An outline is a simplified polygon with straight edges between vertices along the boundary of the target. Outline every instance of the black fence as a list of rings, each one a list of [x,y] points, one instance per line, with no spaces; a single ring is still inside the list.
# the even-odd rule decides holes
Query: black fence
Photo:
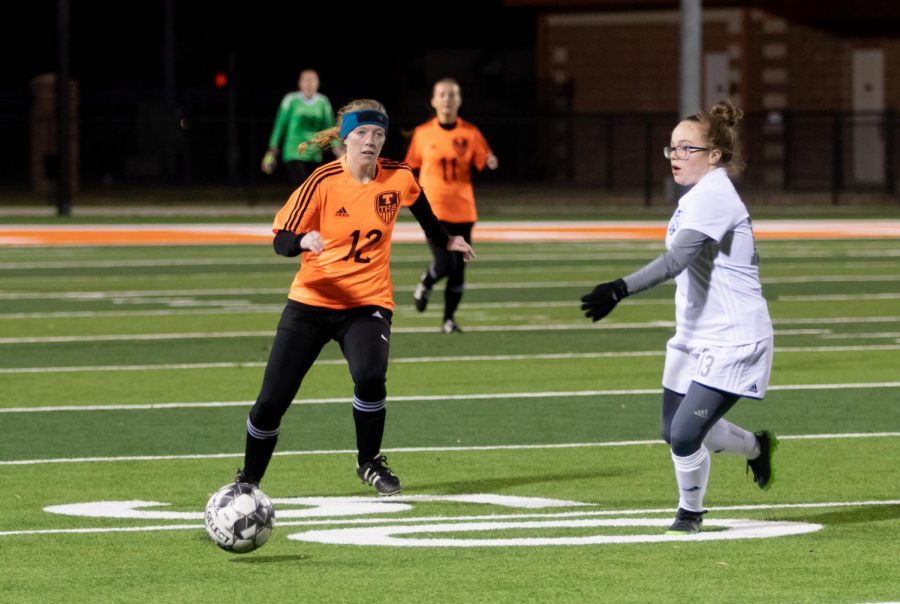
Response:
[[[273,181],[258,169],[272,126],[272,116],[223,115],[219,112],[196,112],[167,119],[159,104],[149,103],[125,112],[82,111],[77,123],[77,174],[81,186],[230,185],[250,186]],[[647,200],[667,194],[670,178],[669,163],[661,156],[677,118],[674,113],[609,113],[597,114],[502,116],[466,114],[466,118],[479,126],[501,161],[501,170],[485,177],[496,183],[578,184],[602,191],[639,193]],[[897,120],[893,111],[866,113],[781,111],[746,114],[742,129],[744,152],[749,167],[741,177],[742,186],[773,192],[807,191],[830,192],[836,204],[840,193],[853,191],[895,194],[897,187]],[[4,119],[0,114],[0,137],[5,143],[0,151],[0,185],[16,187],[33,185],[35,160],[30,156],[31,124],[20,119]],[[402,159],[410,132],[425,116],[395,116],[384,156]]]

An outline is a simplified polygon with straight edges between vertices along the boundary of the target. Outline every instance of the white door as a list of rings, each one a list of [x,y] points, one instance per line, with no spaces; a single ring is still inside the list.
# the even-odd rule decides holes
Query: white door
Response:
[[[882,114],[854,116],[851,127],[852,137],[853,175],[855,182],[862,184],[878,184],[884,182],[885,170],[885,146],[883,133]],[[884,60],[883,51],[879,49],[861,49],[852,51],[852,112],[883,112],[885,103],[884,82]]]
[[[704,58],[703,108],[709,108],[718,101],[729,97],[730,88],[729,83],[730,70],[729,69],[729,60],[727,52],[706,52]]]

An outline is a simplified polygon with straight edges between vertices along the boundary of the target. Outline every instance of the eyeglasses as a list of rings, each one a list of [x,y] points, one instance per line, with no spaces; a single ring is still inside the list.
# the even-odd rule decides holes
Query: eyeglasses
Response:
[[[682,146],[668,146],[664,147],[663,152],[665,159],[671,159],[684,160],[689,159],[693,152],[702,151],[709,151],[710,148],[684,145]]]

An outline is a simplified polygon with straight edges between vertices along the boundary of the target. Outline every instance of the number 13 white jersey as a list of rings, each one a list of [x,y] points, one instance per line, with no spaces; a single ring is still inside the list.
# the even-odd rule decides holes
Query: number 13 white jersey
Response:
[[[749,213],[723,168],[717,168],[706,174],[680,201],[669,223],[665,244],[668,249],[680,229],[690,229],[701,232],[709,237],[702,251],[689,266],[676,277],[676,337],[694,344],[703,343],[721,346],[750,344],[770,337],[773,332],[766,301],[763,297],[758,267],[758,260]]]

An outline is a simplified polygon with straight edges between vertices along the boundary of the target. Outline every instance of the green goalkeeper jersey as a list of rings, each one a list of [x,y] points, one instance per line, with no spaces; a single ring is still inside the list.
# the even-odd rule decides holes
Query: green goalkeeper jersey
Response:
[[[308,146],[302,154],[298,151],[298,145],[309,140],[315,134],[334,125],[334,117],[330,101],[326,96],[317,93],[309,100],[301,92],[297,91],[286,94],[279,107],[274,126],[269,142],[269,149],[282,148],[282,162],[297,160],[321,162],[322,158],[321,149],[315,145]]]

